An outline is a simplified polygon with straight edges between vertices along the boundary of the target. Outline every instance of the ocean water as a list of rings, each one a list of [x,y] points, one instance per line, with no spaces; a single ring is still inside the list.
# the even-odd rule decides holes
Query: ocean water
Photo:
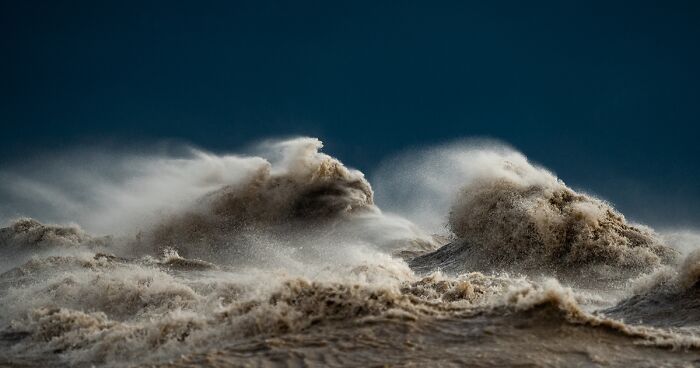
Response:
[[[219,155],[193,150],[178,154],[75,156],[1,172],[0,197],[5,203],[0,239],[0,366],[36,367],[143,366],[182,367],[205,366],[417,366],[537,367],[608,366],[700,366],[700,257],[698,237],[693,231],[659,231],[629,221],[607,202],[567,186],[562,180],[509,147],[491,142],[463,142],[405,154],[385,162],[371,180],[321,151],[322,143],[313,137],[264,142],[247,155]]]

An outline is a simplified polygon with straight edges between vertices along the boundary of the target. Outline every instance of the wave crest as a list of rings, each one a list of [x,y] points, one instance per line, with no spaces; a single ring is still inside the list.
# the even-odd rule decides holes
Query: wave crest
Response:
[[[501,270],[534,274],[542,273],[574,278],[593,276],[597,279],[607,279],[647,272],[662,264],[668,264],[677,258],[677,252],[661,243],[651,229],[631,224],[609,204],[594,197],[574,191],[548,171],[532,165],[525,160],[512,161],[502,157],[489,163],[500,167],[471,178],[460,190],[452,206],[448,221],[449,229],[459,238],[454,245],[437,251],[444,254],[429,255],[413,262],[419,268],[441,267],[453,271],[474,270]]]
[[[44,225],[34,219],[26,218],[21,218],[11,223],[8,227],[0,228],[0,244],[6,247],[17,247],[21,248],[34,247],[45,247],[78,246],[92,241],[93,238],[76,225],[70,226]]]
[[[204,197],[194,210],[175,216],[157,226],[152,233],[153,241],[162,247],[180,248],[182,243],[209,246],[224,242],[224,239],[243,231],[249,231],[257,229],[272,230],[276,227],[289,226],[290,222],[304,222],[306,226],[339,218],[353,213],[378,211],[374,205],[371,186],[362,173],[345,167],[340,161],[318,151],[323,145],[318,139],[300,138],[276,144],[282,151],[283,160],[281,168],[271,164],[263,165],[249,178],[238,183],[226,186]]]

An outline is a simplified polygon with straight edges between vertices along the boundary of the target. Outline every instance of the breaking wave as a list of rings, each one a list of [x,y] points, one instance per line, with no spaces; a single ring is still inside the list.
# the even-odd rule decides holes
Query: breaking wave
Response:
[[[690,253],[680,265],[675,267],[667,267],[645,276],[637,280],[632,291],[632,295],[615,306],[604,311],[608,315],[624,319],[632,323],[640,323],[667,326],[700,326],[700,251],[696,251]]]
[[[378,212],[373,202],[373,193],[370,185],[359,171],[346,169],[338,160],[317,151],[323,146],[317,139],[298,139],[274,144],[273,147],[280,149],[284,159],[279,165],[264,164],[249,177],[234,184],[225,186],[209,194],[196,204],[196,208],[161,223],[149,234],[151,243],[176,248],[184,252],[192,252],[192,247],[205,248],[227,243],[233,234],[256,232],[262,230],[270,232],[277,229],[286,234],[294,230],[295,226],[303,226],[306,232],[315,226],[342,219],[350,214]]]
[[[464,179],[454,197],[447,220],[447,226],[456,239],[451,245],[441,248],[434,253],[415,259],[412,264],[421,269],[441,269],[456,273],[470,270],[520,272],[535,275],[542,274],[553,275],[570,281],[592,279],[606,281],[622,280],[676,261],[678,252],[662,243],[659,236],[649,228],[628,223],[624,216],[607,203],[587,194],[576,192],[547,170],[533,165],[522,155],[509,151],[494,151],[479,152],[488,168],[473,172]],[[465,152],[464,159],[468,161],[469,153]]]
[[[456,365],[520,364],[547,365],[546,350],[571,363],[592,364],[585,350],[614,359],[643,359],[683,364],[700,358],[700,340],[690,328],[700,320],[696,300],[700,253],[675,250],[650,228],[630,223],[607,202],[569,188],[551,172],[532,164],[515,150],[489,143],[447,146],[407,156],[380,169],[375,190],[361,172],[345,167],[339,160],[320,152],[323,144],[313,137],[267,142],[258,148],[258,156],[221,156],[200,152],[177,158],[128,159],[149,172],[121,168],[106,180],[90,179],[100,190],[86,190],[82,197],[72,196],[64,187],[24,175],[21,182],[62,197],[61,208],[85,210],[72,225],[54,225],[25,217],[10,221],[0,232],[0,253],[3,257],[0,279],[0,365],[131,366],[136,364],[194,366],[216,361],[222,365],[266,365],[281,359],[323,366],[405,364],[448,358]],[[670,308],[686,310],[681,317],[668,317]],[[59,208],[47,203],[53,218],[61,218]],[[29,207],[21,215],[43,218]]]
[[[35,249],[35,247],[45,248],[52,247],[77,246],[90,242],[94,239],[77,226],[70,226],[66,227],[51,225],[45,225],[33,219],[27,218],[22,218],[12,223],[9,227],[0,229],[0,242],[5,247],[9,248],[26,249],[26,248]]]

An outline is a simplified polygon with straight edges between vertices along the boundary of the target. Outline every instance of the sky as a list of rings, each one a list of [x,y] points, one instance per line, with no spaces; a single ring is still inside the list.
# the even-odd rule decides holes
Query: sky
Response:
[[[632,219],[661,226],[694,227],[700,220],[700,146],[697,142],[700,119],[700,2],[694,1],[294,1],[0,1],[0,165],[16,164],[33,156],[84,146],[117,145],[146,145],[165,140],[183,141],[216,152],[229,152],[263,138],[305,135],[318,137],[326,143],[326,151],[370,175],[382,159],[411,148],[433,145],[467,137],[485,137],[504,141],[559,175],[566,183],[608,199]]]

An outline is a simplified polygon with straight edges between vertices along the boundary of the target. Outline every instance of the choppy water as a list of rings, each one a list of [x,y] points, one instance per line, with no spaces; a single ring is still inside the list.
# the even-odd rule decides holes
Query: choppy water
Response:
[[[15,218],[0,230],[0,366],[439,366],[700,366],[700,253],[694,251],[696,235],[660,234],[648,227],[630,223],[606,201],[572,190],[550,172],[529,163],[523,155],[502,146],[462,144],[428,150],[395,159],[375,178],[390,214],[377,207],[374,190],[363,174],[320,152],[317,139],[302,138],[264,144],[259,156],[219,156],[197,152],[181,157],[145,157],[114,161],[110,172],[88,175],[71,166],[62,170],[62,181],[17,171],[3,174],[5,200],[19,212],[65,224],[71,216],[79,225],[51,225],[28,218]]]

